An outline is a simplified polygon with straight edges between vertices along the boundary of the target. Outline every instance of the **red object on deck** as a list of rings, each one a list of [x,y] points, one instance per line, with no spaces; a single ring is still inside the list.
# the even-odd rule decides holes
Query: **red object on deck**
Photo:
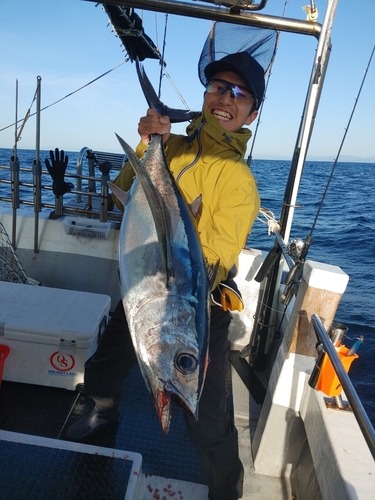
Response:
[[[9,354],[10,353],[10,349],[8,346],[4,345],[0,345],[0,388],[1,386],[3,371],[5,360]]]

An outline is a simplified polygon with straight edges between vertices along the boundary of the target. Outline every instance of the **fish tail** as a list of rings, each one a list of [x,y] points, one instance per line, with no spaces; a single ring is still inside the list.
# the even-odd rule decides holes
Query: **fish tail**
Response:
[[[194,119],[202,113],[188,110],[176,109],[170,108],[160,101],[151,83],[146,74],[143,66],[137,58],[136,61],[136,67],[139,80],[142,89],[149,107],[155,110],[163,116],[168,116],[171,123],[178,123]]]

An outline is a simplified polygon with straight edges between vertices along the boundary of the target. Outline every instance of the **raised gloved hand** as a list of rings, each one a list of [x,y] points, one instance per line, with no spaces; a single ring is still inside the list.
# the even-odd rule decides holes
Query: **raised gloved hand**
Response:
[[[68,156],[64,154],[64,150],[59,151],[58,147],[55,150],[55,157],[52,150],[50,150],[50,156],[51,162],[47,159],[45,159],[45,163],[48,171],[52,178],[53,182],[52,188],[55,196],[62,196],[66,193],[71,191],[71,189],[75,187],[72,183],[64,181],[64,177],[65,173],[68,163]]]

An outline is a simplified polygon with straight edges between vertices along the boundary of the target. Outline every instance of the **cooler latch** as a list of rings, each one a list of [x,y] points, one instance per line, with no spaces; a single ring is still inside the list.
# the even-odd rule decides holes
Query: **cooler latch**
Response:
[[[75,354],[76,350],[76,340],[70,339],[60,339],[59,349],[59,353],[62,354],[67,354],[72,355],[70,354]]]

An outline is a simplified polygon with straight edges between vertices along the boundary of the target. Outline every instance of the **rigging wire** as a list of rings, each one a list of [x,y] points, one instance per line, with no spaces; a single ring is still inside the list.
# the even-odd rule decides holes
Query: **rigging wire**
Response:
[[[159,85],[158,94],[159,100],[161,97],[161,89],[163,73],[163,69],[165,65],[165,59],[164,59],[166,43],[167,26],[168,20],[168,14],[166,14],[165,17],[164,38],[163,36],[163,45],[160,63],[160,72]]]
[[[158,27],[157,16],[157,12],[154,12],[155,26],[155,32],[156,46],[160,45],[159,44],[158,39]]]
[[[368,73],[369,68],[375,51],[375,44],[374,44],[366,67],[364,73],[354,104],[342,139],[335,159],[323,193],[322,198],[320,203],[313,223],[310,232],[309,237],[311,237],[317,223],[318,218],[320,214],[322,207],[324,201],[331,181],[339,159],[341,152],[343,146],[354,114],[361,92]]]
[[[125,60],[114,67],[84,85],[54,102],[40,109],[41,112],[51,107],[87,87],[101,78],[105,76],[119,67],[128,61]],[[36,92],[35,94],[30,107],[23,121],[27,121],[28,118],[33,116],[37,113],[35,112],[31,114],[29,112],[32,106],[32,105],[36,98]],[[0,133],[1,132],[15,125],[15,123],[13,123],[0,129]],[[24,126],[23,124],[20,132],[18,135],[21,133]]]
[[[303,266],[313,238],[313,233],[325,199],[330,184],[340,156],[355,110],[357,106],[360,94],[361,94],[375,50],[375,44],[374,44],[356,97],[347,125],[329,176],[313,223],[310,232],[306,238],[299,257],[295,262],[295,266],[290,270],[288,275],[285,280],[286,286],[284,293],[284,297],[288,296],[287,289],[292,290],[296,283],[300,282]],[[284,301],[285,307],[283,316],[279,324],[278,331],[280,333],[281,324],[284,318],[284,316],[289,300]]]
[[[168,80],[172,87],[187,110],[188,110],[192,109],[190,107],[185,100],[175,84],[169,74],[169,73],[164,70],[163,69],[163,74]]]
[[[37,94],[37,88],[34,95],[34,96],[30,105],[27,111],[20,127],[18,133],[16,133],[14,149],[15,151],[16,146],[19,141],[21,137],[22,132],[26,124],[26,123],[30,116],[31,109],[33,105],[33,104],[36,100]],[[11,125],[16,125],[16,131],[17,129],[18,120],[16,118],[16,122]],[[17,94],[18,92],[18,79],[16,82],[17,90]]]
[[[355,101],[343,138],[330,175],[319,207],[309,235],[307,236],[302,248],[299,258],[296,262],[295,266],[291,269],[286,279],[287,284],[286,289],[290,287],[288,298],[285,294],[285,308],[277,329],[274,335],[275,338],[280,335],[281,325],[284,319],[290,293],[296,293],[297,288],[296,288],[301,276],[304,263],[311,244],[313,232],[319,215],[332,177],[340,155],[342,147],[344,143],[361,92],[375,49],[375,45],[374,45]],[[262,304],[256,319],[259,323],[259,317],[263,316],[265,309],[274,310],[267,301]],[[241,353],[242,358],[252,347],[250,344],[245,347]],[[318,14],[313,1],[311,3],[311,7],[316,15]],[[248,162],[249,166],[251,161],[251,156],[249,156]],[[259,348],[259,343],[258,345],[257,351]]]

